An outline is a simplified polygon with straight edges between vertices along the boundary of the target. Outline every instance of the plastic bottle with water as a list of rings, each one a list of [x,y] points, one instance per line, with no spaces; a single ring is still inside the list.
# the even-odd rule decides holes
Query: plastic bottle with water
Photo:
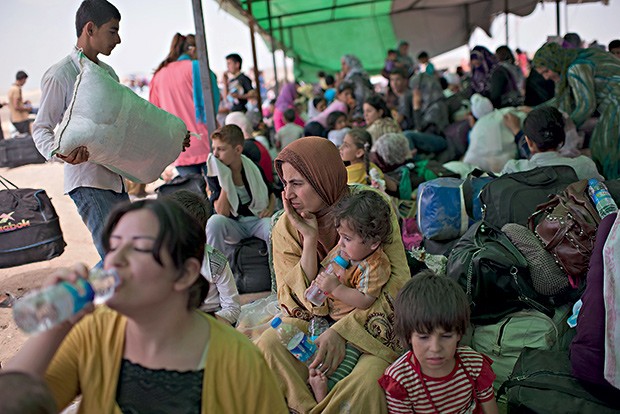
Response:
[[[618,208],[616,204],[604,183],[600,182],[597,179],[593,178],[588,181],[588,192],[601,218],[602,219],[608,215],[617,212]]]
[[[57,284],[33,291],[17,301],[13,307],[13,314],[16,325],[25,332],[30,334],[45,331],[67,320],[91,302],[98,304],[104,303],[112,297],[120,281],[118,274],[115,269],[106,270],[100,269],[91,269],[88,280],[81,278],[74,283],[63,281]]]
[[[316,306],[321,306],[324,302],[327,297],[328,293],[322,291],[314,282],[308,290],[306,294],[306,299]],[[340,255],[336,255],[324,271],[324,272],[329,274],[333,274],[337,276],[336,271],[336,266],[346,269],[349,267],[350,263]]]
[[[314,315],[311,320],[308,327],[310,339],[314,344],[317,338],[330,327],[329,323],[327,319],[323,317]]]
[[[271,327],[277,330],[281,342],[294,356],[302,362],[308,365],[311,363],[317,348],[306,334],[293,325],[282,322],[281,317],[274,317],[271,322]]]

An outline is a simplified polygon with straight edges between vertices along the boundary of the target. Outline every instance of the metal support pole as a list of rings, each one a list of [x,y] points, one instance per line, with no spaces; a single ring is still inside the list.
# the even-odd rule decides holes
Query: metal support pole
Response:
[[[504,15],[505,13],[505,42],[506,46],[509,46],[509,0],[505,0]]]
[[[213,91],[212,89],[209,63],[203,12],[201,0],[192,0],[194,18],[196,33],[195,39],[200,67],[200,78],[202,86],[207,125],[209,145],[211,151],[211,141],[210,134],[216,130],[216,114],[217,108],[214,107]]]
[[[267,14],[269,27],[268,28],[269,34],[271,41],[272,57],[273,67],[275,82],[275,91],[277,97],[279,93],[279,84],[277,71],[275,54],[276,50],[275,42],[272,28],[271,9],[271,1],[267,0]]]
[[[557,36],[561,36],[560,19],[560,6],[561,0],[556,0],[556,26]]]
[[[282,19],[280,18],[278,19],[281,44],[285,46],[282,48],[283,58],[283,65],[284,77],[285,83],[288,83],[288,72],[286,58],[286,51],[285,49],[286,45],[284,37],[284,33],[282,23]]]
[[[257,96],[257,100],[259,111],[262,111],[262,99],[260,95],[260,87],[259,72],[257,62],[257,58],[255,40],[255,36],[254,27],[255,21],[254,17],[252,13],[251,5],[252,1],[248,0],[247,2],[249,17],[248,21],[250,30],[252,52],[254,68],[254,76],[256,84]]]

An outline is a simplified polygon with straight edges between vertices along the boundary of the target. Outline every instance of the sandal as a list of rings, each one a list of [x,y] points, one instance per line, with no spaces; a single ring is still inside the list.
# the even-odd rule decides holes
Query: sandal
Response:
[[[16,298],[11,293],[7,292],[3,292],[1,293],[0,294],[0,308],[11,308]]]

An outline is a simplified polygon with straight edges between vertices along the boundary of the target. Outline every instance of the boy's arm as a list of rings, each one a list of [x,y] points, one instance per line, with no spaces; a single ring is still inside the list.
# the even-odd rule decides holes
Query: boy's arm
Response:
[[[227,194],[225,190],[220,187],[219,181],[217,176],[207,176],[207,185],[210,192],[210,199],[217,214],[223,215],[227,217],[230,215],[230,204],[228,200]]]
[[[54,141],[54,128],[61,122],[65,109],[66,95],[67,91],[54,77],[44,77],[41,86],[41,100],[39,110],[33,125],[33,139],[39,152],[48,160],[52,157],[51,153],[55,146]]]
[[[494,396],[491,400],[484,402],[481,403],[481,407],[484,414],[498,414],[499,412],[498,406],[495,398]]]

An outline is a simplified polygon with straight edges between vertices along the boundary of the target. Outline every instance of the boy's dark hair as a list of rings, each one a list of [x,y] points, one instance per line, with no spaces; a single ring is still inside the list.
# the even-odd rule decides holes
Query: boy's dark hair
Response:
[[[113,19],[121,21],[121,15],[119,11],[116,7],[106,0],[84,0],[81,4],[76,13],[76,21],[75,19],[77,37],[81,36],[84,26],[90,21],[94,22],[95,26],[99,27]]]
[[[296,118],[296,114],[294,109],[290,108],[286,110],[285,110],[283,114],[283,119],[289,123],[290,123],[294,122]]]
[[[153,246],[152,255],[155,261],[163,266],[161,255],[162,248],[167,250],[176,269],[182,270],[186,260],[194,257],[202,263],[206,241],[205,227],[199,225],[196,219],[177,202],[164,198],[155,200],[140,200],[132,203],[128,202],[119,204],[110,214],[106,222],[102,235],[102,241],[106,253],[110,251],[110,237],[113,230],[124,215],[133,211],[148,210],[154,214],[159,226],[158,234]],[[200,275],[189,289],[188,309],[191,310],[199,307],[207,296],[209,289],[209,283]]]
[[[13,371],[15,372],[0,372],[0,402],[1,406],[0,411],[3,414],[21,414],[25,413],[34,414],[53,414],[58,412],[53,395],[44,380],[22,372]]]
[[[164,198],[172,200],[179,204],[193,217],[198,221],[202,228],[205,228],[208,220],[214,212],[210,202],[204,196],[192,191],[182,189],[168,195]]]
[[[337,92],[340,93],[344,92],[346,90],[350,90],[353,95],[354,90],[354,86],[352,83],[348,82],[342,82],[338,87]]]
[[[411,347],[411,337],[413,333],[428,334],[432,333],[435,329],[440,328],[447,332],[454,332],[460,335],[464,335],[468,327],[470,315],[470,307],[465,293],[456,281],[446,276],[441,276],[428,269],[419,273],[407,282],[399,292],[394,304],[395,322],[395,332],[397,336]]]
[[[326,99],[322,96],[315,96],[313,99],[313,105],[316,109],[316,107],[321,101],[325,101],[326,103]]]
[[[420,59],[427,59],[429,58],[429,54],[425,51],[423,51],[419,53],[417,57],[418,61]]]
[[[330,131],[334,129],[337,122],[341,117],[345,117],[346,119],[347,115],[346,114],[340,111],[334,111],[329,114],[326,121],[327,125],[327,130]]]
[[[515,58],[511,50],[508,46],[502,45],[504,46],[499,46],[496,50],[495,55],[500,62],[508,62],[514,64],[515,62]]]
[[[535,143],[540,151],[554,150],[564,143],[565,139],[565,124],[563,116],[558,109],[550,106],[545,106],[533,110],[529,113],[524,122],[523,129],[525,136]]]
[[[227,60],[229,60],[229,59],[239,64],[239,68],[241,69],[242,63],[242,59],[240,55],[236,53],[233,53],[228,55],[224,58]]]
[[[608,50],[610,51],[613,49],[620,48],[620,41],[619,39],[615,39],[610,42],[608,46]]]
[[[19,81],[19,80],[23,80],[28,78],[28,76],[25,71],[20,70],[20,71],[17,72],[16,75],[15,79]]]
[[[398,51],[394,49],[389,49],[387,52],[388,55],[393,54],[398,54]]]
[[[391,210],[390,206],[383,196],[376,191],[370,190],[363,190],[343,198],[335,207],[333,211],[335,226],[339,227],[342,221],[346,221],[349,227],[362,238],[365,243],[372,243],[379,242],[383,244],[390,242],[392,233]]]
[[[317,73],[317,77],[320,78],[324,78],[326,75],[324,71],[320,71]]]
[[[211,139],[214,140],[219,140],[223,142],[231,145],[234,147],[238,145],[243,146],[245,141],[244,135],[242,130],[238,126],[233,124],[229,124],[222,127],[218,129],[212,134]]]
[[[326,75],[325,77],[325,81],[326,85],[331,86],[333,86],[335,83],[335,79],[333,75]]]
[[[400,76],[404,79],[408,79],[408,73],[406,69],[401,67],[396,67],[398,68],[394,68],[390,73],[390,75],[394,75],[395,74]]]

